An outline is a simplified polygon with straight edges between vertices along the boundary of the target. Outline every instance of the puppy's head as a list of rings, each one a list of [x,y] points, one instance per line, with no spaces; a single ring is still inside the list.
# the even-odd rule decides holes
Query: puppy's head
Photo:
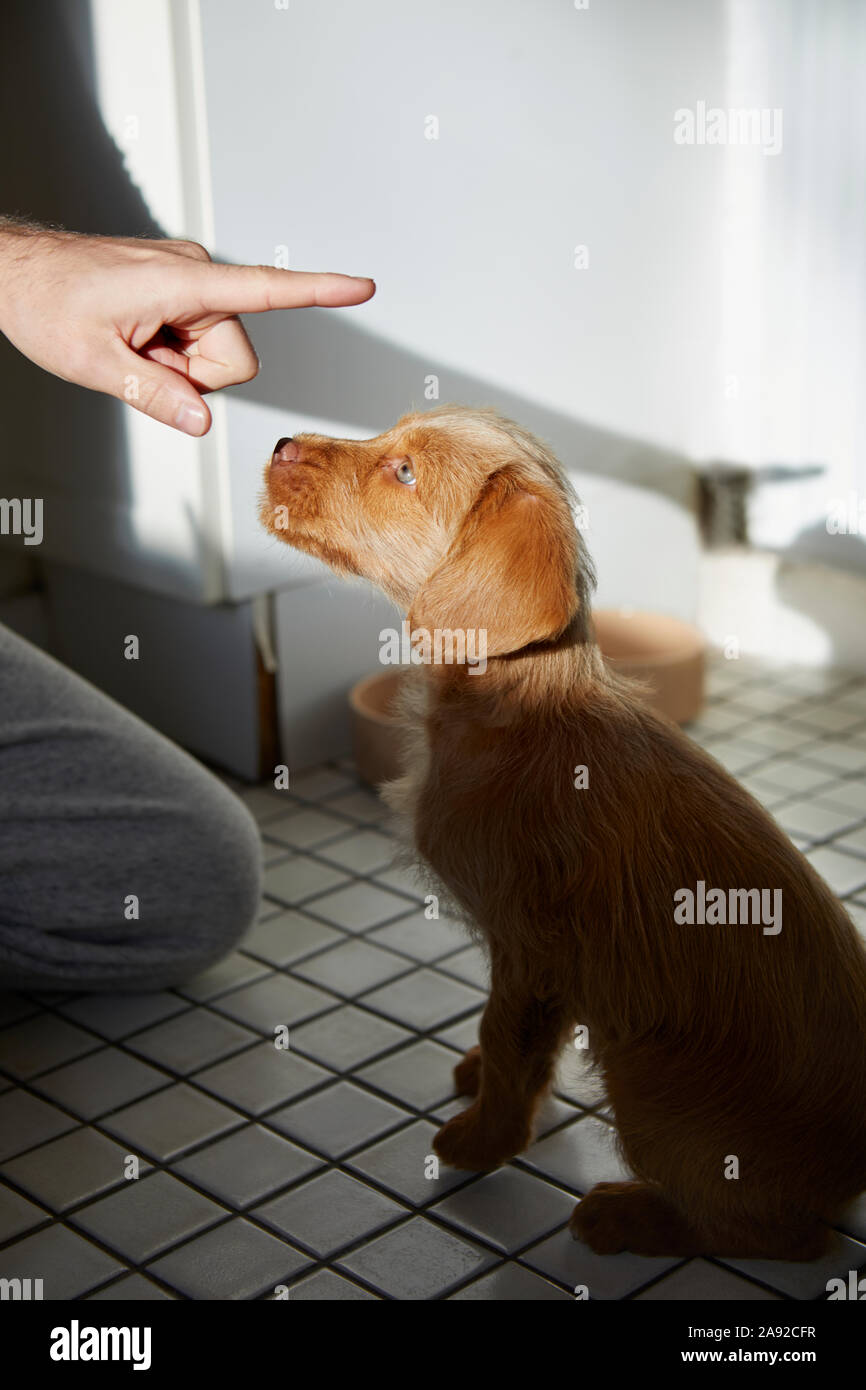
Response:
[[[554,456],[528,432],[492,412],[445,406],[429,412],[406,415],[393,429],[369,441],[348,441],[307,434],[279,441],[267,470],[261,516],[266,527],[279,538],[322,559],[338,572],[363,575],[408,610],[412,628],[486,631],[488,656],[502,655],[558,636],[580,610],[585,615],[590,563],[580,556],[572,511],[573,495]]]

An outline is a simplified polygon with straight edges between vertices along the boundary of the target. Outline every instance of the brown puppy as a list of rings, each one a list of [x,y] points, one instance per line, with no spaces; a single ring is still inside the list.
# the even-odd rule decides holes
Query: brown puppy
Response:
[[[487,669],[449,663],[416,667],[407,683],[407,774],[385,794],[411,818],[416,849],[487,943],[493,980],[477,1047],[455,1068],[456,1087],[476,1101],[440,1129],[434,1146],[444,1162],[474,1170],[494,1168],[529,1145],[535,1108],[550,1083],[555,1059],[577,1024],[588,1027],[591,1053],[607,1084],[623,1152],[638,1180],[596,1185],[576,1209],[571,1228],[596,1251],[813,1258],[826,1247],[829,1220],[866,1185],[866,956],[849,918],[822,880],[755,800],[692,741],[648,710],[629,685],[605,669],[593,641],[588,600],[592,570],[573,523],[570,490],[554,457],[534,437],[490,412],[448,407],[406,417],[379,438],[360,442],[305,435],[279,444],[268,470],[262,518],[274,534],[346,573],[363,574],[408,610],[412,630],[487,630]],[[688,919],[689,893],[698,906],[694,925]]]

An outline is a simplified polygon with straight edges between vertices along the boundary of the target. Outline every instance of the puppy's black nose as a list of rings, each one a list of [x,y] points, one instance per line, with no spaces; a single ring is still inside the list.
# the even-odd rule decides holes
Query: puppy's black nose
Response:
[[[271,468],[276,469],[283,465],[289,466],[298,462],[301,454],[301,447],[290,437],[283,437],[276,445],[271,462]]]

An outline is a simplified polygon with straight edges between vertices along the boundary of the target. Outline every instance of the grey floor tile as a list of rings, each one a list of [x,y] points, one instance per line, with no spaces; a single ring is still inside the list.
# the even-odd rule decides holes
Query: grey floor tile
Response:
[[[174,1171],[236,1208],[244,1208],[263,1199],[321,1166],[321,1159],[259,1125],[251,1125],[218,1140],[190,1156],[175,1163]]]
[[[672,1257],[644,1257],[625,1252],[617,1255],[598,1256],[585,1244],[574,1239],[566,1227],[522,1254],[520,1261],[559,1281],[572,1291],[585,1289],[589,1299],[602,1301],[622,1299],[681,1262]]]
[[[574,1197],[543,1180],[509,1165],[446,1197],[431,1209],[431,1213],[509,1254],[546,1235],[569,1220],[575,1206]]]
[[[833,849],[842,850],[860,857],[866,857],[866,825],[862,825],[857,829],[834,840]]]
[[[332,1078],[332,1073],[305,1058],[296,1056],[291,1050],[278,1048],[271,1042],[266,1042],[196,1074],[196,1083],[227,1103],[253,1116],[258,1116],[311,1090]]]
[[[289,790],[278,791],[272,784],[268,783],[243,792],[241,798],[247,808],[260,824],[267,824],[277,817],[285,815],[290,808],[295,805]]]
[[[0,993],[0,1028],[4,1028],[11,1024],[18,1022],[41,1011],[39,1005],[19,993],[9,991]]]
[[[193,1300],[247,1300],[255,1298],[286,1282],[310,1263],[309,1258],[284,1242],[239,1217],[205,1233],[152,1263],[149,1272]]]
[[[92,1120],[171,1083],[170,1077],[143,1062],[114,1047],[107,1047],[39,1077],[33,1084],[40,1092],[85,1120]]]
[[[379,831],[368,829],[350,834],[323,847],[320,851],[322,857],[353,873],[370,875],[381,869],[386,869],[393,859],[394,853],[394,841]]]
[[[791,795],[803,795],[824,787],[834,778],[831,770],[814,767],[788,757],[774,759],[763,764],[755,775],[760,777],[767,784]]]
[[[465,927],[457,921],[446,916],[428,920],[422,909],[401,920],[371,932],[368,939],[380,945],[402,953],[421,963],[427,964],[446,956],[455,954],[467,945],[468,933]]]
[[[769,1301],[778,1300],[779,1296],[721,1267],[703,1259],[693,1259],[663,1277],[660,1281],[636,1295],[636,1301]]]
[[[699,737],[706,734],[718,736],[725,735],[732,735],[735,730],[754,717],[750,712],[739,709],[734,705],[726,703],[717,705],[709,705],[704,708],[697,719],[684,726],[685,732],[691,737]]]
[[[268,823],[268,837],[281,841],[294,848],[301,849],[312,849],[344,835],[351,827],[346,819],[330,814],[325,810],[306,807]]]
[[[291,1037],[292,1048],[339,1072],[350,1071],[412,1037],[410,1032],[374,1015],[350,1005],[346,1005],[294,1030]]]
[[[5,1160],[76,1128],[76,1121],[55,1107],[20,1089],[13,1089],[0,1096],[0,1162]]]
[[[96,1131],[83,1127],[5,1163],[0,1170],[1,1175],[23,1189],[52,1211],[59,1212],[108,1190],[124,1181],[126,1150]]]
[[[166,1172],[157,1172],[134,1181],[126,1182],[123,1188],[79,1210],[70,1219],[71,1223],[134,1264],[144,1264],[170,1246],[194,1235],[228,1216],[225,1209]]]
[[[535,1273],[518,1264],[509,1262],[465,1286],[450,1296],[450,1301],[574,1301],[572,1295]]]
[[[0,1183],[0,1244],[13,1239],[30,1230],[41,1225],[50,1218],[50,1213],[30,1201],[4,1183]]]
[[[137,1152],[142,1152],[163,1162],[168,1162],[183,1151],[240,1125],[243,1121],[237,1113],[186,1084],[180,1083],[144,1099],[114,1114],[102,1122],[104,1127]]]
[[[136,1302],[159,1301],[172,1301],[175,1296],[162,1289],[150,1280],[139,1274],[135,1273],[121,1278],[100,1291],[86,1296],[87,1301],[132,1301]]]
[[[92,1034],[53,1014],[41,1013],[10,1026],[3,1031],[0,1064],[13,1078],[26,1080],[52,1068],[57,1067],[99,1047],[101,1041]]]
[[[378,1231],[407,1215],[407,1209],[373,1188],[338,1170],[330,1170],[287,1193],[255,1209],[255,1217],[321,1258],[333,1255],[336,1251]]]
[[[448,957],[440,962],[436,968],[443,973],[456,978],[486,993],[489,989],[490,979],[489,957],[481,947],[472,945]]]
[[[340,941],[346,939],[343,933],[328,925],[318,922],[301,912],[279,910],[266,921],[258,923],[242,942],[244,950],[276,967],[283,967]]]
[[[410,1106],[423,1111],[444,1102],[454,1091],[452,1072],[455,1064],[459,1059],[452,1051],[429,1039],[424,1039],[356,1072],[356,1076]]]
[[[422,1217],[416,1217],[404,1225],[377,1237],[343,1258],[338,1264],[392,1298],[400,1300],[428,1300],[444,1296],[465,1280],[489,1267],[495,1257],[464,1239],[448,1233]]]
[[[860,677],[851,680],[835,697],[834,702],[845,708],[858,709],[863,710],[866,718],[866,682]]]
[[[479,1026],[482,1014],[481,1008],[470,1017],[448,1027],[438,1030],[436,1034],[437,1038],[455,1048],[460,1054],[464,1054],[468,1049],[477,1044]],[[457,1057],[455,1062],[461,1059]]]
[[[787,802],[791,797],[791,791],[784,791],[765,780],[758,772],[737,778],[738,783],[768,810],[773,810]]]
[[[291,790],[294,795],[308,801],[317,802],[331,800],[338,795],[344,795],[357,788],[357,777],[341,768],[322,766],[293,775],[291,779]]]
[[[767,751],[768,757],[781,753],[791,753],[813,740],[814,736],[806,729],[773,720],[759,720],[743,728],[743,738],[752,745]]]
[[[547,1095],[542,1102],[535,1116],[535,1132],[537,1138],[541,1138],[566,1124],[570,1123],[582,1113],[572,1102],[555,1095]]]
[[[730,667],[720,666],[714,667],[708,665],[705,680],[705,687],[709,701],[714,704],[720,699],[729,697],[736,691],[739,700],[745,683]]]
[[[399,1023],[424,1031],[443,1026],[451,1019],[476,1007],[484,1002],[484,995],[479,991],[427,969],[421,969],[363,996],[362,1003]]]
[[[850,679],[848,675],[834,668],[784,667],[778,672],[782,685],[799,693],[801,697],[822,695],[826,697],[831,697],[849,683]]]
[[[282,842],[271,840],[263,835],[262,842],[262,858],[263,868],[267,870],[276,866],[291,857],[288,845]]]
[[[296,906],[331,890],[348,881],[348,877],[345,873],[302,854],[295,854],[292,858],[266,871],[264,878],[266,896],[288,906]]]
[[[853,901],[849,901],[844,905],[861,936],[866,942],[866,907]]]
[[[328,799],[328,809],[338,812],[362,823],[376,823],[385,820],[389,814],[388,808],[378,795],[366,789],[358,789]]]
[[[812,799],[798,799],[782,805],[775,813],[777,821],[788,833],[801,835],[813,839],[824,839],[839,834],[856,822],[856,817],[848,812],[827,807]]]
[[[534,1118],[535,1139],[539,1139],[579,1117],[581,1112],[572,1104],[554,1096],[546,1096]],[[431,1109],[430,1114],[438,1123],[444,1123],[470,1106],[472,1102],[466,1096],[459,1096]]]
[[[291,1301],[359,1301],[378,1300],[378,1296],[330,1270],[322,1269],[292,1285],[290,1295]]]
[[[430,1204],[453,1189],[473,1180],[475,1175],[439,1164],[432,1147],[432,1140],[439,1126],[420,1120],[346,1160],[345,1166],[371,1179],[398,1197],[416,1206]]]
[[[825,847],[808,852],[808,857],[813,866],[834,892],[842,896],[854,893],[866,885],[866,860],[861,860],[830,848]]]
[[[287,975],[272,974],[262,980],[215,1000],[213,1008],[273,1039],[275,1028],[294,1028],[307,1020],[336,1006],[338,1001],[334,996]]]
[[[831,773],[862,775],[866,770],[866,748],[858,747],[853,741],[831,740],[825,739],[801,749],[801,756],[808,761],[820,767],[827,767]]]
[[[239,951],[235,951],[188,982],[178,988],[178,992],[186,998],[198,1002],[207,1002],[226,992],[252,982],[266,973],[266,968],[261,962]]]
[[[135,995],[114,994],[79,996],[61,1005],[60,1010],[66,1017],[89,1028],[104,1038],[114,1042],[189,1008],[189,1003],[168,990]]]
[[[307,907],[310,912],[345,930],[362,931],[402,915],[411,910],[414,904],[403,896],[382,888],[371,882],[358,880],[318,898]]]
[[[78,1298],[113,1276],[125,1270],[125,1266],[64,1226],[58,1223],[39,1231],[0,1251],[0,1278],[42,1279],[44,1300],[63,1301]]]
[[[742,688],[729,684],[728,689],[728,703],[751,718],[755,714],[775,716],[799,702],[796,692],[786,690],[779,686],[750,685]]]
[[[405,958],[361,939],[350,939],[344,943],[308,959],[294,967],[294,974],[346,998],[351,998],[413,969],[413,964]]]
[[[847,779],[839,778],[824,786],[818,799],[818,804],[836,807],[849,811],[859,819],[866,818],[866,779],[860,778]]]
[[[866,1245],[845,1236],[835,1236],[833,1249],[820,1259],[809,1262],[791,1262],[774,1260],[740,1259],[723,1258],[720,1262],[796,1299],[809,1300],[817,1298],[827,1292],[827,1282],[833,1278],[847,1279],[848,1272],[866,1265]]]
[[[378,1138],[408,1120],[408,1112],[346,1081],[340,1081],[269,1116],[269,1124],[283,1133],[332,1159],[338,1159],[359,1146]]]
[[[796,724],[820,734],[832,734],[841,736],[863,724],[866,713],[862,710],[857,711],[835,703],[823,703],[805,702],[788,708],[785,716]]]
[[[401,862],[395,862],[386,868],[377,870],[374,877],[377,882],[388,888],[406,895],[417,900],[423,900],[426,890],[418,871],[405,865]]]
[[[615,1181],[628,1178],[632,1176],[618,1155],[615,1145],[615,1131],[601,1120],[590,1116],[578,1121],[533,1144],[520,1158],[535,1170],[573,1190],[585,1194],[597,1181]]]
[[[204,1008],[195,1008],[129,1038],[125,1046],[147,1059],[180,1075],[187,1075],[198,1069],[222,1060],[255,1041],[255,1034]]]
[[[713,741],[708,750],[714,759],[735,776],[761,763],[767,755],[759,748],[740,740],[726,738]]]

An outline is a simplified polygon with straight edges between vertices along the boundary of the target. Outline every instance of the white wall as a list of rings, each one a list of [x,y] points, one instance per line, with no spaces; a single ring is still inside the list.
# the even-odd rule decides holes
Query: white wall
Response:
[[[248,499],[275,438],[307,426],[358,436],[378,433],[411,405],[425,406],[425,378],[437,375],[440,399],[497,404],[549,438],[570,468],[661,484],[685,501],[689,451],[699,442],[718,323],[719,169],[673,143],[673,111],[694,93],[721,90],[724,73],[724,4],[606,0],[583,12],[562,1],[485,0],[431,5],[414,0],[241,5],[237,0],[202,0],[201,13],[216,252],[230,259],[272,263],[287,246],[291,266],[373,273],[380,287],[373,301],[354,310],[250,320],[263,363],[262,374],[228,401],[233,533],[229,591],[242,596],[258,584],[284,584],[298,566],[261,534]],[[684,552],[672,535],[665,562],[678,583],[657,587],[642,562],[659,540],[647,533],[645,551],[612,543],[618,589],[663,607],[676,588],[678,609],[692,611],[693,534]],[[575,246],[588,246],[589,268],[575,269]],[[439,139],[428,139],[430,115],[439,119]]]

